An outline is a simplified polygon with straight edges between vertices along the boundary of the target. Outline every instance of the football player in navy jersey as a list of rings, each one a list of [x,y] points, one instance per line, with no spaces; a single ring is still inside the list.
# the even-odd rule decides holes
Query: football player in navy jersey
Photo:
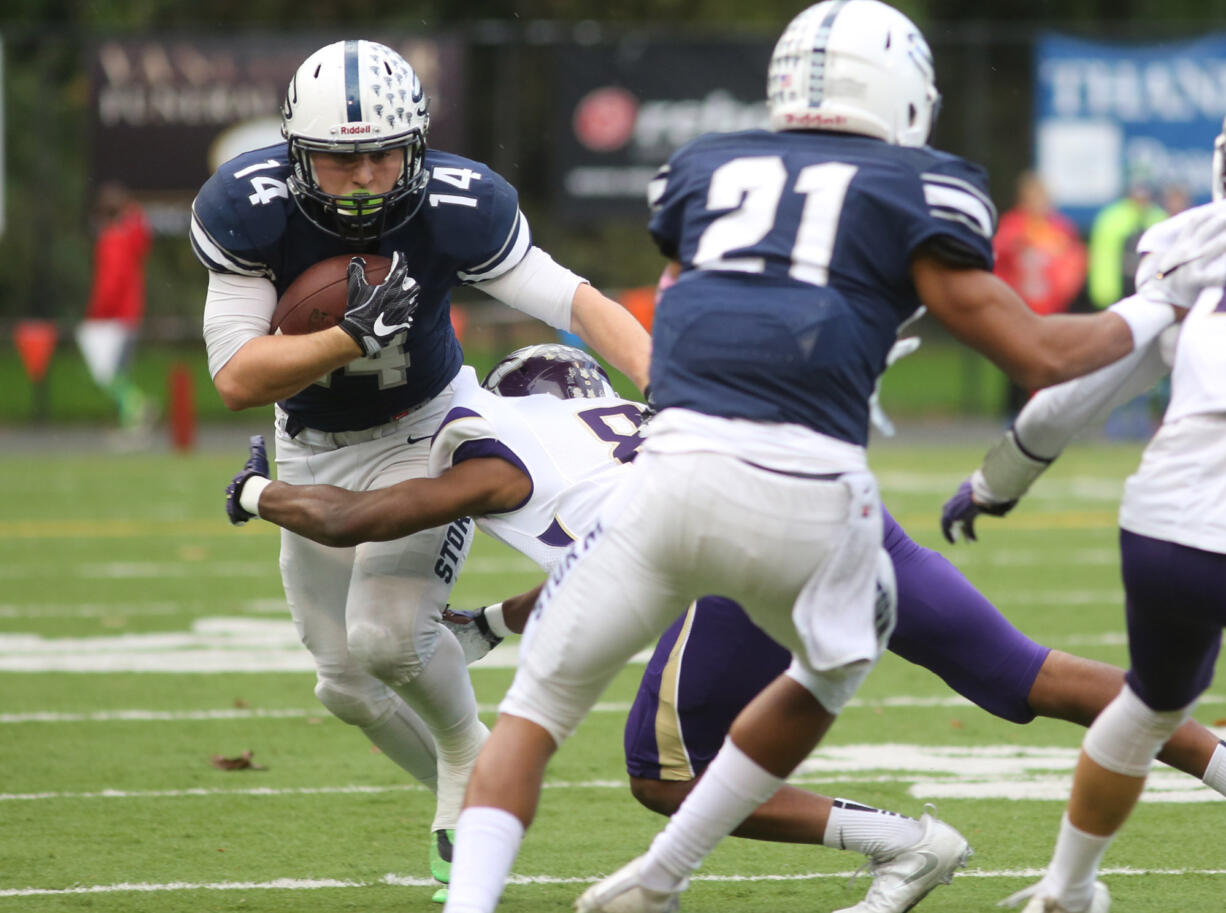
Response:
[[[462,352],[449,320],[449,295],[456,286],[469,284],[557,328],[575,332],[640,386],[645,385],[650,340],[633,316],[534,246],[514,188],[484,164],[427,147],[428,100],[417,76],[402,56],[378,43],[352,39],[327,45],[306,59],[291,79],[282,111],[284,143],[244,153],[219,168],[193,202],[191,242],[209,276],[203,331],[215,386],[229,409],[275,404],[277,476],[290,481],[331,483],[360,491],[424,475],[429,441],[461,376]],[[459,645],[438,619],[470,545],[471,523],[458,523],[391,542],[335,550],[285,532],[279,557],[286,595],[303,640],[316,661],[318,699],[337,717],[358,727],[393,761],[438,793],[431,831],[432,872],[446,882],[451,838],[469,770],[485,737]],[[339,326],[302,336],[268,334],[277,298],[307,267],[338,254],[393,256],[395,266],[382,286],[367,286],[361,261],[350,264],[349,309]]]
[[[602,518],[553,573],[536,606],[518,671],[470,779],[460,820],[447,913],[492,912],[537,805],[546,764],[630,656],[653,640],[692,598],[715,591],[737,600],[760,627],[792,652],[792,665],[740,713],[718,755],[648,852],[581,895],[579,911],[674,911],[694,869],[724,836],[771,796],[816,744],[877,659],[894,621],[874,600],[882,532],[881,507],[865,455],[870,395],[901,323],[923,305],[960,339],[987,355],[1023,386],[1038,388],[1091,371],[1144,344],[1177,318],[1176,301],[1155,300],[1126,302],[1098,315],[1039,317],[991,273],[994,215],[979,168],[925,146],[939,101],[928,44],[907,17],[878,0],[825,0],[796,16],[775,47],[768,76],[769,130],[701,137],[677,152],[650,189],[652,234],[665,256],[680,262],[679,281],[662,295],[653,326],[651,381],[657,416],[647,425],[644,446]]]

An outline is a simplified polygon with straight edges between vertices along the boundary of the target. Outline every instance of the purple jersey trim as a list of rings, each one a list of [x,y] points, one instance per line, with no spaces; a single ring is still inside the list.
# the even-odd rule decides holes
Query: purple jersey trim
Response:
[[[527,467],[506,445],[496,440],[486,438],[463,442],[454,451],[452,457],[452,466],[457,465],[466,460],[477,458],[494,458],[501,459],[515,466],[528,477],[530,484],[530,491],[523,500],[514,506],[501,511],[491,511],[487,513],[509,513],[521,509],[531,498],[535,489],[534,481]]]
[[[536,537],[537,539],[546,545],[553,547],[566,547],[576,540],[564,529],[556,518],[555,518],[545,532]]]

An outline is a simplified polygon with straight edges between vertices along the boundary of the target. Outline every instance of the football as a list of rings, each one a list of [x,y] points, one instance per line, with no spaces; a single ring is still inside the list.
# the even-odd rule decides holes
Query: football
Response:
[[[300,274],[278,300],[272,319],[271,332],[292,335],[311,333],[336,325],[343,316],[347,306],[347,269],[352,256],[346,254],[332,257],[315,264]],[[379,284],[385,279],[391,264],[390,258],[372,254],[360,254],[366,262],[366,277],[369,284]]]

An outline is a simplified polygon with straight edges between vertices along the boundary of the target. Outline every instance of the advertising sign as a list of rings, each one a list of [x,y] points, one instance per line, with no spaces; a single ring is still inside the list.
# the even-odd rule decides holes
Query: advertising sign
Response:
[[[1128,45],[1087,41],[1058,35],[1042,36],[1036,47],[1035,141],[1037,166],[1058,207],[1086,229],[1101,207],[1123,196],[1133,182],[1149,185],[1158,201],[1164,188],[1179,187],[1196,203],[1209,199],[1212,145],[1226,115],[1226,33],[1189,41],[1147,45]]]
[[[647,218],[646,187],[653,174],[679,146],[702,134],[766,127],[765,75],[774,40],[694,41],[638,38],[601,46],[574,46],[559,48],[558,121],[555,132],[555,200],[559,213],[575,222],[614,216]]]

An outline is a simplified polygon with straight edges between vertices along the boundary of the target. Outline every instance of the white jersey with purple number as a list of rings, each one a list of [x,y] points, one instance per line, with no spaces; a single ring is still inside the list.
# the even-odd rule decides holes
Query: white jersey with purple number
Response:
[[[1226,553],[1226,292],[1220,289],[1206,289],[1185,319],[1176,349],[1173,369],[1171,399],[1161,426],[1146,449],[1139,470],[1127,480],[1120,515],[1120,525],[1131,532],[1213,552]]]
[[[531,479],[532,491],[524,502],[512,510],[476,518],[478,528],[528,557],[548,572],[563,555],[570,544],[594,523],[602,503],[638,451],[642,406],[618,398],[562,399],[546,394],[506,399],[476,386],[458,392],[432,443],[429,461],[429,475],[436,476],[466,459],[492,457],[504,459],[523,470]]]

